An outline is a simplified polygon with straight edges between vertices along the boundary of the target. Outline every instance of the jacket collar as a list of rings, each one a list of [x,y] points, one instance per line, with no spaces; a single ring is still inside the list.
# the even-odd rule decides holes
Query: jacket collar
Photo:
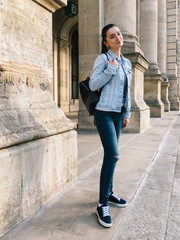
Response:
[[[114,53],[109,49],[107,52],[108,56],[109,56],[113,59],[117,59],[116,60],[118,59],[116,54]],[[124,59],[123,55],[121,53],[121,58]]]

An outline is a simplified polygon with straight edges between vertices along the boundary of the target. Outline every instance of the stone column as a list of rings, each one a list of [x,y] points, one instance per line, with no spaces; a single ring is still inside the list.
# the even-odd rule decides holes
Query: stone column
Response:
[[[86,1],[82,0],[79,0],[78,4],[79,20],[79,75],[80,81],[84,80],[88,75],[89,77],[93,67],[94,61],[97,56],[100,52],[101,44],[101,36],[100,38],[102,28],[104,25],[104,20],[103,12],[104,6],[103,7],[104,0],[90,0]],[[88,113],[83,104],[80,97],[80,105],[78,127],[81,128],[95,128],[93,120],[94,118],[88,115]]]
[[[167,25],[166,20],[167,22],[166,9],[166,0],[158,0],[158,55],[157,57],[160,69],[162,74],[165,74],[166,72],[167,54],[166,50],[167,48]]]
[[[142,52],[138,43],[138,39],[136,35],[136,1],[132,0],[125,0],[127,1],[121,0],[116,0],[112,1],[110,0],[106,0],[105,9],[105,25],[111,23],[113,23],[117,25],[120,29],[122,33],[124,38],[124,42],[123,51],[126,52]]]
[[[150,113],[149,108],[144,101],[144,73],[148,67],[148,61],[144,58],[144,54],[142,51],[138,42],[138,38],[136,35],[136,24],[137,18],[136,13],[140,6],[138,4],[136,7],[136,1],[132,0],[125,0],[127,1],[119,0],[114,1],[106,0],[105,9],[105,24],[112,23],[116,24],[120,29],[123,35],[124,39],[124,44],[122,50],[123,55],[131,60],[133,73],[131,88],[131,101],[132,105],[131,112],[132,114],[130,123],[126,131],[140,132],[145,129],[149,126],[150,118]]]
[[[144,88],[145,99],[146,103],[150,106],[150,113],[151,117],[161,117],[164,111],[164,105],[161,100],[161,83],[163,80],[159,67],[157,63],[157,54],[158,24],[158,0],[144,0],[142,1],[141,2],[141,32],[140,41],[142,49],[145,53],[145,57],[149,60],[150,63],[148,71],[145,74],[145,90]]]
[[[178,57],[177,59],[178,53],[178,45],[179,47],[177,34],[178,32],[178,17],[177,19],[178,11],[178,1],[176,0],[167,0],[167,74],[170,84],[169,94],[169,98],[171,105],[171,110],[180,110],[179,91],[178,67]]]
[[[170,85],[168,79],[166,75],[166,71],[167,55],[167,17],[166,4],[166,0],[158,0],[158,53],[157,58],[161,72],[163,76],[163,81],[161,85],[161,99],[164,104],[164,110],[166,111],[170,111],[170,103],[168,99],[168,92]]]

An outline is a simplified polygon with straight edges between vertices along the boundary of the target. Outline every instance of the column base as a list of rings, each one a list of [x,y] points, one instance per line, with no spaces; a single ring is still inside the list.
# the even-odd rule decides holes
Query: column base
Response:
[[[145,88],[144,86],[145,101],[150,108],[150,117],[162,117],[164,113],[164,105],[162,101],[161,100],[161,84],[163,80],[163,76],[160,74],[156,74],[154,69],[153,69],[152,73],[150,68],[147,73],[145,75]]]
[[[167,100],[162,100],[162,101],[164,105],[164,112],[170,112],[170,102]]]
[[[150,108],[150,117],[159,117],[161,118],[164,114],[164,105],[161,100],[160,100],[156,102],[154,101],[153,103],[151,102],[146,101],[146,102]]]
[[[87,111],[88,110],[83,109],[85,110],[81,109],[79,112],[78,117],[78,129],[96,129],[96,127],[94,123],[94,116],[90,116]]]
[[[170,110],[175,111],[180,111],[180,107],[179,92],[179,86],[177,76],[168,76],[169,82],[170,82],[169,95],[170,106]]]
[[[144,103],[146,102],[140,102],[142,103],[137,103],[135,107],[135,104],[133,104],[134,106],[131,110],[131,117],[130,122],[127,128],[123,130],[125,131],[123,132],[135,132],[139,133],[148,128],[150,124],[150,108]]]
[[[170,110],[173,111],[180,111],[180,101],[177,100],[172,103],[171,101],[171,103]]]
[[[164,81],[162,81],[161,86],[161,99],[164,105],[164,110],[165,112],[169,112],[170,110],[170,103],[168,99],[168,90],[170,86],[170,84],[166,76],[164,76]]]
[[[132,104],[131,111],[131,117],[130,122],[128,126],[125,130],[127,132],[140,132],[144,130],[149,126],[150,122],[150,110],[144,100],[144,95],[143,91],[144,87],[144,73],[147,69],[149,63],[140,52],[132,52],[130,53],[124,53],[124,56],[128,58],[131,62],[132,64],[133,76],[131,86],[131,99]]]

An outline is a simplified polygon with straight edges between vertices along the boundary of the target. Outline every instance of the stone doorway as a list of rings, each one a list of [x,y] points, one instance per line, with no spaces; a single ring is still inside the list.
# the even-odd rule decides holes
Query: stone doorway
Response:
[[[55,12],[54,19],[54,99],[59,107],[61,108],[67,117],[77,124],[78,119],[79,103],[79,60],[78,37],[78,16],[68,17],[65,13],[64,9],[61,9]]]

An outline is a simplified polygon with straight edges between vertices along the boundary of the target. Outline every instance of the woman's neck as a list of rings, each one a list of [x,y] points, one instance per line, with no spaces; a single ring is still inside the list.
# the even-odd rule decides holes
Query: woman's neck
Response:
[[[113,52],[119,59],[121,55],[121,49],[111,49],[112,53]]]

